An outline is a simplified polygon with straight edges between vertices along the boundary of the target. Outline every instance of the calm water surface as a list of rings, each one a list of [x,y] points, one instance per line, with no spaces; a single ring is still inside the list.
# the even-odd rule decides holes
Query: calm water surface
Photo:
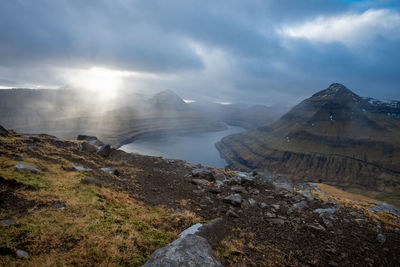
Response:
[[[121,149],[127,152],[134,152],[146,155],[159,156],[170,158],[182,159],[196,164],[200,163],[207,166],[218,167],[223,167],[227,165],[226,161],[220,157],[219,153],[215,146],[215,144],[225,136],[246,131],[243,128],[235,126],[228,126],[228,129],[224,131],[179,135],[170,135],[166,136],[149,138],[135,141],[132,143],[122,146]]]

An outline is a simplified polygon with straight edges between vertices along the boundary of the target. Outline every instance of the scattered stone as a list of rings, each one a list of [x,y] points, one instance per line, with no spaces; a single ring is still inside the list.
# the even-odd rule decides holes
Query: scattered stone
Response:
[[[241,195],[236,193],[237,194],[232,194],[224,198],[224,201],[234,206],[240,207],[242,202],[242,198]]]
[[[203,189],[196,189],[198,190],[193,190],[193,193],[197,195],[200,195],[206,191]]]
[[[251,206],[255,206],[256,205],[256,201],[252,198],[250,198],[249,197],[248,202],[250,205]]]
[[[86,172],[91,172],[92,170],[90,169],[75,165],[74,165],[71,167],[77,171]]]
[[[382,245],[386,240],[386,239],[385,235],[384,235],[380,233],[379,233],[376,238],[377,242],[381,243]]]
[[[248,193],[246,189],[244,187],[240,186],[232,186],[230,189],[230,190],[236,192],[236,193],[240,193],[247,194]]]
[[[203,179],[192,179],[191,182],[196,185],[208,185],[209,182],[207,180]]]
[[[83,142],[78,145],[78,149],[81,151],[85,152],[89,152],[91,153],[96,151],[97,149],[98,148],[94,145],[86,141],[87,142]]]
[[[216,173],[214,176],[216,180],[221,181],[225,180],[226,178],[225,174],[221,173]]]
[[[257,195],[261,192],[259,190],[254,188],[255,189],[251,189],[250,192],[250,193],[254,195]]]
[[[275,218],[276,216],[276,214],[268,212],[266,212],[265,215],[267,218]]]
[[[147,267],[168,266],[172,267],[185,266],[211,266],[209,267],[223,266],[217,259],[210,245],[206,240],[206,239],[200,236],[192,234],[186,236],[178,239],[164,247],[156,250],[147,262],[142,266]]]
[[[255,185],[255,177],[250,174],[246,172],[238,172],[234,178],[234,181],[238,184],[242,185],[253,186]]]
[[[32,166],[23,164],[18,164],[14,166],[14,169],[21,170],[25,170],[30,171],[34,173],[40,173],[40,170]]]
[[[279,218],[269,218],[268,221],[273,223],[276,224],[280,225],[284,225],[285,221],[283,219]]]
[[[15,223],[14,220],[10,219],[5,219],[7,220],[1,220],[0,223],[1,226],[9,226],[14,224]]]
[[[8,132],[5,128],[0,125],[0,135],[4,137],[7,137],[8,136]]]
[[[262,208],[266,208],[268,205],[266,203],[262,202],[261,204],[260,202],[260,207]]]
[[[292,205],[292,208],[295,209],[304,210],[302,209],[308,208],[308,205],[306,201],[303,201],[296,203]]]
[[[313,229],[318,231],[325,232],[326,230],[323,226],[317,223],[315,224],[309,224],[303,225],[307,228]]]
[[[231,217],[237,218],[241,218],[240,217],[236,212],[232,210],[228,210],[226,214]]]
[[[77,138],[77,140],[82,140],[89,141],[98,140],[98,138],[94,136],[80,135],[78,135]]]
[[[209,187],[209,192],[214,194],[218,194],[221,193],[221,189],[217,187],[211,187],[210,189]]]
[[[274,204],[270,205],[276,210],[279,210],[280,209],[280,205],[278,204]]]
[[[66,208],[66,204],[62,203],[56,203],[52,205],[53,210],[54,209],[58,209],[63,210]]]
[[[215,180],[215,178],[213,172],[211,170],[204,168],[197,168],[199,169],[194,169],[192,172],[192,176],[195,177],[199,177],[213,181]]]
[[[102,186],[103,184],[103,182],[97,178],[91,177],[86,177],[81,180],[81,183],[86,184],[93,184],[98,186]]]
[[[101,146],[97,149],[97,153],[104,157],[108,157],[111,154],[112,150],[110,145],[108,144]]]
[[[115,175],[119,175],[119,171],[115,169],[106,168],[102,168],[100,169],[104,172],[108,172],[107,173]]]
[[[23,250],[18,249],[17,251],[16,249],[16,256],[19,258],[29,258],[29,253]]]
[[[317,209],[316,209],[313,211],[314,213],[323,214],[323,213],[328,214],[334,214],[337,210],[338,209],[330,208],[319,208]]]

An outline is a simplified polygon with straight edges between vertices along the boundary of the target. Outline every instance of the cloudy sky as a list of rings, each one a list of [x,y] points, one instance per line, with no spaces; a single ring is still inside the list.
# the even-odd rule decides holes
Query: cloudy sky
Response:
[[[199,99],[215,101],[259,103],[270,104],[284,102],[295,103],[334,82],[341,82],[360,95],[386,99],[400,99],[400,0],[359,1],[337,0],[170,0],[137,1],[129,0],[1,0],[0,5],[0,87],[60,88],[65,86],[85,88],[105,94],[120,89],[151,93],[166,89],[172,89],[186,99]]]

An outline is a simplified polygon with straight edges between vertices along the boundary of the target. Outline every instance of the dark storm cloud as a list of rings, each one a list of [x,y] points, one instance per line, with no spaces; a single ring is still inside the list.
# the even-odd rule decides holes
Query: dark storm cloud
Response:
[[[157,80],[143,79],[134,83],[138,88],[160,90],[168,88],[173,89],[186,98],[199,98],[253,102],[295,102],[327,86],[332,82],[342,82],[360,94],[384,98],[400,98],[398,87],[399,81],[400,57],[397,52],[400,42],[397,30],[391,28],[400,19],[399,7],[396,1],[384,1],[308,0],[300,1],[279,0],[271,1],[192,1],[184,0],[162,1],[135,1],[121,0],[83,1],[73,0],[65,1],[49,0],[27,1],[5,0],[0,2],[0,81],[14,85],[21,81],[25,83],[64,84],[61,73],[64,68],[88,68],[95,66],[161,75]],[[349,25],[358,23],[356,15],[372,23],[356,28],[347,35],[332,31],[332,37],[326,36],[317,29],[315,35],[306,35],[312,31],[307,28],[320,23],[330,29],[335,18],[343,18]],[[375,23],[387,18],[391,19],[389,23]],[[381,27],[370,30],[373,24]]]

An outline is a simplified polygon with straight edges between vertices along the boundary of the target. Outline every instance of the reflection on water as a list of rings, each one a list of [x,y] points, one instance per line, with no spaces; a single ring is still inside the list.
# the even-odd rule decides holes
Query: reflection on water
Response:
[[[173,135],[158,137],[144,139],[135,141],[135,142],[122,146],[121,149],[127,152],[134,152],[146,155],[161,156],[168,158],[182,159],[194,163],[200,163],[207,166],[218,167],[223,167],[227,164],[225,160],[221,158],[219,153],[214,144],[225,136],[246,131],[243,128],[235,126],[229,126],[227,130],[223,131],[180,135]]]

